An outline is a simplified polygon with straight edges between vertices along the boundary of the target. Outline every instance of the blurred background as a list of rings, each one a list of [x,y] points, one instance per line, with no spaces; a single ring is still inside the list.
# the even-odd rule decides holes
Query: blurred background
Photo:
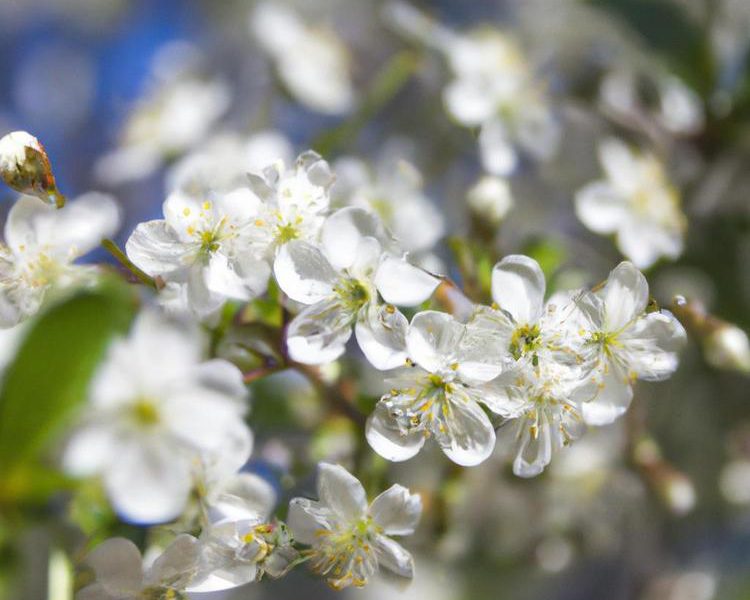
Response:
[[[750,330],[750,3],[746,0],[425,0],[408,5],[366,0],[275,0],[281,16],[249,0],[0,0],[0,133],[24,128],[44,142],[62,190],[71,197],[92,189],[113,193],[124,210],[121,245],[139,221],[159,217],[167,191],[203,175],[221,180],[230,163],[257,167],[269,153],[287,157],[312,147],[336,166],[342,203],[349,202],[358,167],[394,205],[413,197],[420,208],[390,224],[415,240],[411,251],[425,266],[450,273],[473,300],[487,301],[486,269],[505,254],[525,252],[540,261],[554,288],[597,284],[622,257],[612,239],[589,231],[575,216],[575,191],[601,175],[596,146],[613,134],[658,157],[679,196],[688,227],[681,255],[657,262],[646,271],[656,301],[669,307],[678,293],[689,301],[680,316],[694,334],[676,375],[668,383],[638,383],[633,409],[614,426],[594,431],[560,454],[542,477],[524,481],[512,475],[502,451],[478,468],[458,469],[435,451],[404,464],[386,465],[376,460],[351,423],[326,409],[305,384],[285,372],[257,383],[250,423],[258,439],[251,468],[272,480],[283,498],[313,490],[314,463],[323,459],[361,466],[373,482],[397,481],[423,494],[426,511],[416,536],[405,543],[415,553],[418,574],[408,590],[386,580],[363,589],[335,593],[301,567],[282,580],[250,585],[218,598],[389,598],[555,600],[742,600],[750,597],[750,351],[740,330],[730,343],[712,333],[734,326]],[[523,140],[513,168],[483,180],[493,170],[477,130],[446,110],[445,89],[459,70],[438,42],[446,31],[458,34],[492,27],[512,37],[542,93],[554,129],[541,148]],[[0,580],[25,580],[22,598],[45,597],[45,525],[39,525],[19,543],[6,543],[0,558]],[[124,531],[114,520],[86,521],[87,504],[78,497],[78,515],[61,504],[46,510],[92,536]],[[354,357],[335,367],[360,382],[360,402],[371,405],[382,387],[380,376]],[[0,209],[7,211],[14,196],[4,187]],[[402,180],[392,181],[403,166],[402,158],[411,164]],[[101,251],[92,260],[111,260]]]

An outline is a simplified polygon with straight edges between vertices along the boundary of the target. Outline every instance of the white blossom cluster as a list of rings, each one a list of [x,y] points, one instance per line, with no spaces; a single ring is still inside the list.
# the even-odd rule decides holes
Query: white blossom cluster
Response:
[[[291,366],[328,364],[342,356],[352,335],[371,366],[386,372],[387,391],[366,423],[366,439],[376,452],[392,462],[414,457],[431,437],[457,465],[472,466],[487,460],[497,444],[513,455],[513,472],[520,477],[538,476],[551,461],[553,453],[574,441],[586,427],[610,424],[628,409],[635,380],[664,380],[675,370],[686,332],[670,312],[650,308],[647,280],[631,262],[621,262],[597,288],[557,292],[547,299],[544,273],[535,260],[519,254],[505,257],[492,268],[492,306],[476,305],[464,320],[447,312],[414,309],[429,301],[442,279],[414,265],[371,204],[331,208],[334,174],[325,160],[308,150],[289,167],[280,159],[240,180],[230,176],[216,192],[203,185],[177,185],[164,203],[164,218],[139,224],[125,246],[131,263],[154,280],[160,312],[156,307],[142,309],[128,336],[113,342],[90,387],[89,401],[66,448],[62,462],[69,473],[81,477],[99,476],[114,509],[126,521],[143,524],[174,521],[199,504],[199,537],[181,533],[156,561],[144,568],[137,549],[128,540],[108,540],[90,558],[97,581],[80,592],[80,598],[136,598],[155,590],[208,592],[242,585],[267,574],[276,578],[303,561],[336,588],[365,585],[380,566],[406,578],[413,574],[412,556],[388,536],[412,534],[421,513],[420,498],[397,484],[368,504],[362,484],[340,466],[321,464],[317,500],[292,499],[286,523],[272,517],[277,494],[262,478],[240,471],[251,454],[253,437],[245,421],[249,397],[240,369],[224,359],[207,359],[207,339],[199,325],[212,322],[229,301],[248,302],[264,294],[273,276],[294,316],[284,330],[283,350]],[[3,324],[14,325],[38,310],[48,292],[90,279],[93,268],[71,263],[117,227],[117,212],[110,198],[92,193],[59,210],[34,198],[21,198],[10,212],[3,251]],[[410,320],[399,307],[411,309]]]

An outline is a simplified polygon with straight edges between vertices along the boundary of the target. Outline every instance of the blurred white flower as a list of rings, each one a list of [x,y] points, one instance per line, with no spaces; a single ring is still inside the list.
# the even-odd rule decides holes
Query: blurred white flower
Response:
[[[381,566],[402,577],[411,578],[414,570],[412,556],[389,536],[409,535],[413,533],[421,515],[422,506],[420,497],[397,484],[380,494],[368,505],[365,491],[360,482],[341,466],[320,463],[317,486],[319,502],[297,497],[290,501],[288,523],[295,539],[302,544],[310,545],[311,568],[324,577],[333,588],[340,589],[351,585],[363,587]]]
[[[133,542],[124,538],[110,538],[98,545],[87,558],[86,562],[93,570],[96,578],[95,582],[81,589],[76,595],[76,600],[140,600],[146,598],[179,598],[177,594],[183,592],[196,571],[198,556],[198,541],[192,536],[183,534],[176,537],[172,543],[163,551],[149,568],[144,568],[144,563],[139,550]]]
[[[247,187],[247,173],[260,173],[266,167],[280,161],[287,165],[294,159],[290,142],[279,132],[272,130],[255,132],[247,138],[230,133],[224,133],[213,136],[199,147],[176,162],[167,172],[166,183],[167,193],[179,190],[194,196],[213,192],[229,192],[239,187]]]
[[[326,220],[321,233],[321,247],[302,241],[291,241],[282,248],[275,262],[274,269],[278,285],[290,298],[307,306],[294,319],[287,330],[287,343],[290,355],[294,360],[309,364],[319,364],[332,361],[342,354],[354,326],[358,343],[368,360],[378,369],[393,368],[402,364],[406,357],[404,341],[407,319],[391,305],[414,306],[426,300],[438,285],[439,280],[409,263],[398,250],[377,217],[359,208],[347,207],[336,212]]]
[[[703,340],[706,359],[712,366],[721,369],[731,369],[750,374],[750,342],[746,333],[736,325],[728,324],[721,324]]]
[[[490,175],[485,175],[478,180],[476,184],[467,191],[467,202],[471,210],[476,216],[494,226],[500,223],[515,203],[508,182],[503,178]]]
[[[480,405],[484,404],[493,413],[507,417],[515,416],[522,403],[510,399],[494,386],[493,380],[501,373],[506,355],[492,331],[480,328],[471,329],[453,319],[451,315],[435,311],[424,311],[415,315],[406,335],[406,348],[413,365],[401,370],[385,382],[393,389],[382,397],[367,423],[366,434],[368,442],[377,453],[391,461],[407,460],[418,453],[428,437],[433,437],[447,457],[459,465],[469,466],[479,464],[491,454],[495,444],[495,432],[492,424]]]
[[[595,233],[604,234],[616,234],[618,249],[639,268],[648,268],[662,257],[676,259],[682,252],[687,221],[681,209],[678,191],[667,178],[662,165],[655,156],[648,154],[641,155],[634,152],[624,143],[615,139],[607,139],[599,145],[599,159],[607,178],[590,183],[577,192],[575,200],[576,213],[585,226]]]
[[[583,403],[582,410],[586,422],[595,426],[610,423],[626,411],[632,398],[632,383],[637,379],[659,381],[668,378],[678,367],[678,352],[686,342],[686,332],[677,319],[667,310],[646,312],[649,299],[648,283],[642,273],[629,262],[621,262],[610,274],[605,284],[598,291],[580,294],[575,300],[576,312],[570,323],[572,334],[580,337],[576,349],[596,389],[591,400]]]
[[[352,157],[341,158],[334,164],[337,180],[333,190],[341,199],[343,204],[359,207],[377,214],[396,238],[403,249],[411,253],[428,252],[444,234],[445,224],[441,213],[425,194],[421,174],[412,164],[396,156],[389,154],[382,156],[372,170],[363,160]],[[419,227],[414,227],[414,223],[419,223]]]
[[[166,320],[154,312],[145,311],[137,318],[128,337],[114,341],[91,386],[88,405],[82,415],[81,424],[72,435],[63,457],[64,466],[69,473],[78,476],[101,475],[108,495],[116,511],[127,520],[142,523],[162,522],[175,518],[182,512],[193,484],[192,470],[197,461],[221,461],[226,454],[241,465],[249,456],[252,443],[251,433],[244,422],[247,393],[240,371],[230,363],[219,359],[203,362],[204,339],[197,327]]]
[[[0,327],[11,327],[37,312],[50,290],[88,281],[94,272],[94,267],[72,264],[75,260],[96,248],[103,238],[113,235],[119,225],[120,215],[117,204],[110,196],[89,192],[60,210],[27,195],[19,198],[9,212],[4,231],[4,244],[0,244],[0,279],[2,286],[0,293]]]
[[[560,127],[550,107],[541,81],[537,80],[516,42],[509,36],[491,29],[482,29],[460,36],[455,36],[442,46],[456,78],[445,88],[444,99],[447,110],[458,122],[469,127],[481,126],[479,141],[482,162],[486,170],[495,175],[507,175],[515,169],[519,159],[517,147],[539,160],[547,160],[556,152],[560,137]]]
[[[354,104],[355,94],[350,77],[350,58],[347,48],[333,31],[319,26],[313,27],[303,22],[297,14],[281,3],[263,2],[257,6],[251,14],[250,23],[251,32],[263,48],[274,60],[281,80],[292,95],[300,102],[312,110],[327,114],[340,114],[349,111]]]
[[[164,220],[154,220],[139,224],[126,243],[126,252],[131,261],[146,273],[174,286],[169,292],[179,294],[176,299],[168,294],[165,298],[177,300],[173,306],[191,311],[201,319],[207,319],[216,313],[228,299],[248,301],[265,292],[270,274],[270,267],[263,257],[253,254],[250,248],[250,237],[256,228],[256,219],[262,202],[249,190],[240,188],[226,194],[213,195],[208,199],[193,196],[181,191],[173,192],[163,204]]]

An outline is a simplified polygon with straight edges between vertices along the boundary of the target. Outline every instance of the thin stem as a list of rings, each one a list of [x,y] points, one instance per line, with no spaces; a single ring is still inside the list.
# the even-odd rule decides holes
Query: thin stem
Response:
[[[112,239],[103,239],[101,244],[118,262],[135,276],[140,282],[157,290],[161,287],[157,284],[156,280],[136,266],[117,245]]]

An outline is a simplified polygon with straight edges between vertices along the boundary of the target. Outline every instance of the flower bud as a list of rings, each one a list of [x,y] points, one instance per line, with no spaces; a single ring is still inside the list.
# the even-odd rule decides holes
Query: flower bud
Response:
[[[60,208],[65,204],[65,197],[58,191],[47,154],[43,146],[35,137],[24,131],[14,131],[0,138],[0,175],[5,183],[10,187],[20,193],[35,196]]]
[[[706,359],[713,367],[724,369],[732,369],[750,374],[750,342],[746,333],[737,326],[730,324],[722,324],[705,338],[704,345]]]
[[[479,217],[494,225],[499,224],[514,204],[509,185],[504,179],[493,176],[484,176],[467,192],[467,201],[472,211]]]

